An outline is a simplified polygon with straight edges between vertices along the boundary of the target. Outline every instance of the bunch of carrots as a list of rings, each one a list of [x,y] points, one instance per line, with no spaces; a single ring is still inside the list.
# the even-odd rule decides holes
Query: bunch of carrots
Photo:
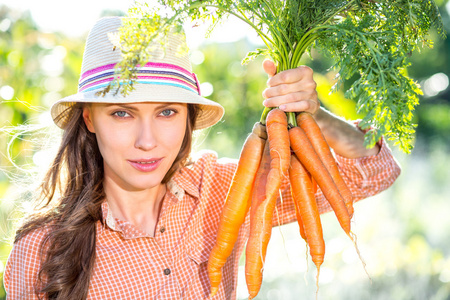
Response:
[[[317,184],[334,211],[341,226],[348,236],[353,240],[350,229],[350,221],[353,214],[353,201],[351,193],[340,175],[336,162],[319,127],[310,113],[303,112],[296,115],[276,108],[268,111],[264,124],[257,122],[246,140],[242,149],[237,168],[226,201],[219,226],[216,242],[208,262],[208,271],[211,284],[211,297],[218,291],[222,276],[222,268],[233,249],[241,226],[250,210],[250,234],[246,249],[245,275],[250,299],[256,297],[262,284],[262,273],[268,244],[271,235],[273,215],[282,182],[286,179],[290,180],[291,192],[294,203],[301,236],[308,244],[312,260],[317,268],[317,283],[320,271],[320,267],[324,260],[325,246],[319,212],[314,194]]]

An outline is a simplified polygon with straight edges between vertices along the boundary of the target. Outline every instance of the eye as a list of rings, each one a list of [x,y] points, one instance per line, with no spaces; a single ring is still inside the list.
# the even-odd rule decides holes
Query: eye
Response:
[[[168,117],[176,113],[176,111],[172,109],[164,109],[160,114],[165,117]]]
[[[113,113],[113,116],[116,116],[120,118],[124,118],[129,116],[129,114],[125,111],[117,111]]]

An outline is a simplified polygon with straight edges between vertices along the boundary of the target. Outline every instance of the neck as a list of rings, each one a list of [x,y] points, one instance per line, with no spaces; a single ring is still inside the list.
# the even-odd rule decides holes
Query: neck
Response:
[[[166,191],[166,184],[161,184],[150,189],[135,191],[128,191],[121,188],[105,178],[104,188],[109,207],[114,217],[124,221],[128,221],[145,232],[153,236],[158,219],[160,210]]]

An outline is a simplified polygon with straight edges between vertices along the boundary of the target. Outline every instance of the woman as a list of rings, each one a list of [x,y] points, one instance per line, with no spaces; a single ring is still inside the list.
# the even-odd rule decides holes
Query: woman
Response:
[[[187,55],[180,56],[177,50],[184,42],[179,35],[169,35],[163,52],[157,44],[150,62],[139,70],[135,90],[125,97],[112,91],[104,96],[99,95],[113,78],[115,64],[121,60],[121,55],[109,38],[121,26],[121,19],[113,17],[98,20],[87,39],[78,92],[55,103],[51,111],[55,123],[64,130],[62,142],[53,164],[41,186],[40,198],[43,202],[43,210],[28,218],[19,230],[5,270],[5,287],[9,299],[200,299],[208,297],[210,287],[205,265],[214,242],[222,207],[236,166],[235,162],[221,162],[213,152],[204,152],[187,167],[193,131],[211,126],[222,118],[223,109],[219,104],[201,97],[196,78],[192,71]],[[275,75],[274,64],[266,60],[263,67],[270,77],[264,94],[266,107],[278,106],[286,111],[308,111],[314,114],[336,154],[347,182],[357,201],[388,188],[401,171],[383,140],[370,150],[363,146],[363,133],[356,127],[320,109],[311,70],[305,66]],[[248,223],[241,231],[236,247],[224,267],[222,284],[214,299],[235,299],[238,261],[248,234]],[[286,188],[283,192],[281,223],[295,221],[295,211]],[[330,209],[319,190],[316,196],[322,213]]]

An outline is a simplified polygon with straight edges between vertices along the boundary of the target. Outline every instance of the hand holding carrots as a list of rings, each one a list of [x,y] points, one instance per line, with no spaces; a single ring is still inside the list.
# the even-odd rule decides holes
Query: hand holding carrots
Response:
[[[267,82],[268,87],[263,92],[263,96],[265,99],[263,105],[267,107],[277,107],[286,112],[308,112],[314,115],[320,107],[316,90],[316,84],[313,78],[313,70],[306,66],[301,66],[297,68],[284,71],[276,74],[276,67],[274,63],[268,59],[263,62],[263,68],[270,78]]]

